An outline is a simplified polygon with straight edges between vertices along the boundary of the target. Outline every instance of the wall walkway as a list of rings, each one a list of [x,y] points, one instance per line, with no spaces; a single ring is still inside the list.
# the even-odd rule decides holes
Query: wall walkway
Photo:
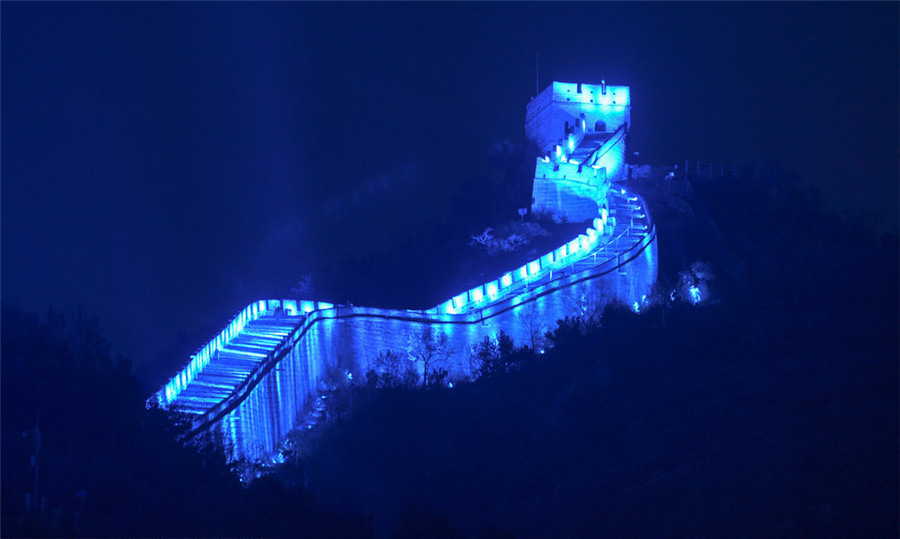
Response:
[[[224,436],[232,458],[277,459],[279,444],[309,410],[328,377],[341,376],[363,379],[380,353],[390,349],[404,357],[426,329],[446,335],[451,357],[445,367],[451,380],[467,378],[473,374],[472,347],[487,337],[495,337],[501,330],[518,343],[541,349],[545,333],[554,328],[557,320],[596,311],[615,300],[634,306],[643,303],[657,277],[656,230],[642,199],[619,184],[608,184],[604,190],[606,203],[583,234],[528,263],[482,285],[460,293],[428,310],[387,310],[290,299],[259,300],[250,304],[193,356],[187,366],[153,396],[160,406],[193,415],[193,434],[213,429]]]

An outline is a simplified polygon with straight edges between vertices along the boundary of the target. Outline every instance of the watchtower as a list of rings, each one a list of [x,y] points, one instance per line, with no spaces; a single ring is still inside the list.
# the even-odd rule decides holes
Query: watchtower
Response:
[[[572,221],[581,221],[594,218],[607,203],[606,196],[611,182],[626,179],[625,148],[630,118],[630,92],[627,86],[610,86],[603,81],[598,85],[575,83],[554,82],[528,104],[526,110],[526,135],[540,150],[535,170],[532,211],[551,211],[556,216]]]

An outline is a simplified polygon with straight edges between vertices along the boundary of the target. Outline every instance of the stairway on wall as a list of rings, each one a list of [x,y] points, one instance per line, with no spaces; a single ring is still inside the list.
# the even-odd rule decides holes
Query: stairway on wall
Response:
[[[258,318],[247,323],[243,329],[228,341],[178,395],[172,409],[193,414],[203,414],[232,394],[250,375],[290,334],[305,319],[304,315],[284,315],[268,312]]]

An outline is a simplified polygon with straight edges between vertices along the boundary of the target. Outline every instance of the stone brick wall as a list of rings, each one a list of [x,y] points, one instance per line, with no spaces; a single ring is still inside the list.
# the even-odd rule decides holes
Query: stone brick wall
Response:
[[[450,362],[442,366],[450,371],[450,379],[467,379],[472,373],[471,347],[487,336],[494,337],[502,330],[520,344],[542,348],[545,333],[555,328],[557,321],[568,316],[579,316],[616,300],[630,305],[641,300],[655,282],[657,268],[655,231],[651,231],[641,242],[608,263],[571,274],[560,273],[553,281],[465,315],[437,315],[429,312],[374,309],[342,306],[314,312],[297,331],[284,353],[272,359],[257,379],[237,395],[201,418],[198,429],[213,428],[223,434],[234,458],[264,459],[273,457],[286,434],[308,411],[309,402],[318,395],[329,376],[344,376],[349,372],[355,380],[363,380],[380,352],[390,350],[406,355],[411,339],[419,339],[425,326],[446,334],[453,354]]]

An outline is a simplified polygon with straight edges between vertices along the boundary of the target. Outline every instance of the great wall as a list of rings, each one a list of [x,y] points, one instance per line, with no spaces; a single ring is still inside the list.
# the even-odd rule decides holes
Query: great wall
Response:
[[[472,377],[471,347],[486,337],[495,337],[501,330],[519,344],[533,345],[555,321],[613,301],[641,306],[657,277],[656,230],[643,200],[621,183],[626,179],[625,148],[630,120],[631,101],[629,87],[554,82],[527,104],[525,134],[542,150],[535,167],[532,210],[548,211],[571,222],[588,222],[585,232],[544,255],[426,310],[377,309],[297,299],[271,299],[251,302],[223,330],[191,356],[189,363],[152,397],[161,407],[191,414],[193,432],[213,431],[223,436],[232,458],[273,459],[288,432],[307,414],[326,377],[336,373],[362,380],[380,353],[389,350],[403,354],[426,332],[445,335],[450,358],[445,365],[449,381]]]

